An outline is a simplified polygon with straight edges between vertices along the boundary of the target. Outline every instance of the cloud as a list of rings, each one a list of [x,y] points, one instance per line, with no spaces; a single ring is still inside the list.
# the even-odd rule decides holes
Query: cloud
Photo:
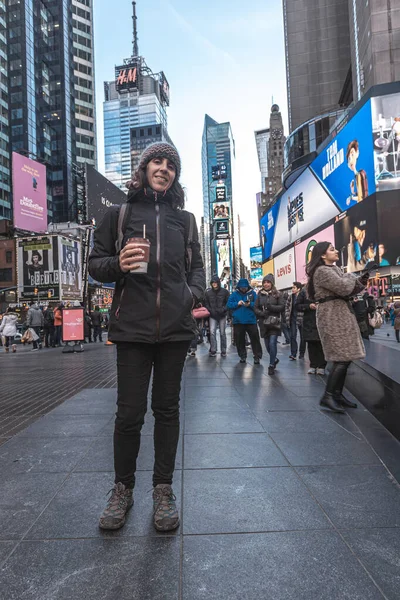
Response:
[[[234,67],[240,66],[232,55],[216,45],[201,33],[180,13],[174,7],[169,0],[162,0],[163,6],[172,14],[182,30],[189,34],[196,42],[200,44],[213,54],[222,57]]]

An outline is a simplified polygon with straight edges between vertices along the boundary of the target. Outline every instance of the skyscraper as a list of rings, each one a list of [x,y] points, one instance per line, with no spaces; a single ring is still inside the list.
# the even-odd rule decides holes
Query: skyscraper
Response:
[[[223,284],[231,287],[237,276],[237,258],[240,254],[239,236],[236,236],[238,223],[233,203],[233,188],[232,184],[235,154],[235,146],[230,123],[218,123],[208,115],[205,115],[202,143],[203,212],[204,218],[204,255],[207,281],[214,274],[218,274]]]
[[[265,180],[268,175],[268,152],[270,133],[270,128],[255,131],[255,139],[256,143],[259,166],[261,177],[261,190],[265,195],[266,189]]]
[[[91,0],[50,0],[46,2],[34,2],[30,0],[0,2],[0,80],[1,96],[0,135],[0,218],[12,219],[11,153],[17,152],[44,163],[47,168],[47,193],[49,221],[58,222],[77,220],[78,212],[72,167],[77,160],[77,137],[81,136],[80,123],[75,124],[75,108],[74,95],[79,89],[80,83],[77,79],[81,68],[85,68],[93,86],[93,49],[91,23]],[[83,160],[94,160],[94,134],[87,146],[91,148],[91,155],[85,156],[83,144],[78,152]],[[78,105],[94,106],[94,99],[78,98]],[[90,54],[83,56],[83,39],[88,40]],[[85,7],[85,15],[77,13]],[[94,132],[94,112],[91,127]]]
[[[125,189],[125,183],[131,179],[139,163],[140,154],[151,143],[158,141],[166,141],[172,144],[167,131],[167,116],[166,109],[169,104],[169,85],[163,71],[155,75],[147,65],[143,57],[139,56],[137,32],[136,2],[133,2],[133,25],[134,33],[132,57],[123,60],[121,65],[115,67],[114,79],[104,84],[105,94],[104,113],[105,172],[107,178],[121,189]]]
[[[97,167],[96,136],[95,91],[94,55],[93,0],[72,0],[73,47],[74,61],[74,87],[76,130],[76,143],[77,155],[76,159],[78,164],[88,164]]]

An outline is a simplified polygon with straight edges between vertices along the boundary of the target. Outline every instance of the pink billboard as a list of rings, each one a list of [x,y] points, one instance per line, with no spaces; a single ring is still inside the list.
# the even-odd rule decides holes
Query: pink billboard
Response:
[[[295,256],[297,280],[302,283],[307,283],[306,267],[310,260],[312,255],[313,248],[318,242],[327,241],[334,243],[334,226],[332,225],[311,237],[303,241],[295,246]]]
[[[47,203],[46,180],[46,167],[36,161],[30,159],[13,151],[12,158],[13,188],[13,197],[14,227],[29,232],[42,233],[47,231]]]

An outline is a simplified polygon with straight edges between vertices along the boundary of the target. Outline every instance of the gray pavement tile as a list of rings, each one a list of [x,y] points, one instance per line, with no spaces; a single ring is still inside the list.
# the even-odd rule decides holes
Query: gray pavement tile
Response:
[[[380,428],[364,428],[361,424],[360,427],[363,434],[383,462],[400,484],[400,442],[388,431],[380,424]]]
[[[293,466],[330,465],[380,464],[379,459],[367,442],[365,442],[360,433],[345,432],[337,427],[336,431],[328,433],[320,432],[292,432],[270,433],[272,438]]]
[[[211,393],[209,389],[205,388],[186,388],[184,395],[185,400],[193,398],[195,399],[200,398],[218,398],[222,396],[226,398],[240,398],[242,397],[238,391],[228,385],[226,388],[219,388],[217,392]]]
[[[40,419],[23,431],[19,433],[16,437],[22,438],[31,437],[88,437],[98,435],[102,429],[108,422],[110,418],[109,415],[54,415],[50,413]]]
[[[69,538],[145,536],[160,536],[166,535],[157,533],[153,526],[152,479],[152,472],[142,471],[137,473],[134,495],[134,505],[129,512],[125,526],[120,531],[110,532],[105,532],[99,529],[98,520],[107,503],[108,493],[113,487],[114,477],[113,473],[73,473],[35,525],[27,537],[31,540],[42,539]],[[174,482],[173,487],[179,508],[181,491],[181,471],[176,471],[174,475]],[[179,534],[179,529],[171,534]]]
[[[72,415],[76,414],[83,415],[95,415],[100,414],[111,415],[116,412],[116,406],[117,394],[116,390],[106,390],[101,390],[85,390],[72,398],[67,400],[52,411],[52,415]],[[97,394],[89,394],[93,391]]]
[[[400,487],[389,475],[384,467],[356,465],[352,466],[302,467],[296,469],[302,479],[307,486],[337,527],[342,528],[385,527],[400,527]]]
[[[347,415],[339,415],[324,413],[317,411],[270,411],[270,412],[254,410],[254,413],[265,429],[267,433],[281,432],[294,433],[308,432],[331,433],[335,433],[342,430],[342,428],[352,432],[357,432],[358,429]]]
[[[0,438],[0,446],[1,446],[7,442],[10,438],[8,437],[4,437],[6,438]]]
[[[276,446],[267,434],[252,433],[254,434],[231,434],[209,435],[185,435],[184,449],[185,469],[205,469],[230,468],[281,466],[288,466],[288,463]]]
[[[361,530],[343,531],[342,533],[348,543],[378,584],[383,591],[388,600],[398,600],[400,593],[400,529],[388,529],[383,529]]]
[[[238,396],[233,397],[227,396],[223,393],[218,396],[213,396],[209,397],[205,396],[192,398],[194,397],[185,398],[184,405],[185,413],[203,412],[232,410],[247,410],[250,408],[246,403],[245,399],[242,399]]]
[[[87,451],[95,438],[75,438],[72,444],[70,439],[48,438],[29,438],[13,437],[5,446],[0,449],[0,473],[49,472],[62,472],[69,473],[74,467]]]
[[[332,531],[304,531],[261,534],[201,536],[185,536],[183,570],[183,598],[189,600],[244,600],[319,600],[323,599],[336,600],[382,600],[382,596],[356,559],[336,533]]]
[[[18,542],[16,541],[0,541],[0,564],[4,561]],[[0,572],[0,581],[1,579],[1,570]]]
[[[317,411],[319,407],[317,398],[307,396],[299,397],[281,388],[280,390],[263,393],[262,389],[258,393],[244,395],[244,397],[247,403],[255,412],[262,411]]]
[[[209,377],[205,377],[200,379],[192,379],[188,382],[186,380],[186,389],[189,388],[213,388],[217,389],[217,393],[220,393],[220,388],[228,387],[226,386],[229,385],[229,379],[215,378],[213,376]]]
[[[253,414],[249,411],[243,410],[226,411],[202,413],[191,413],[185,414],[184,434],[215,433],[264,433],[264,429]]]
[[[15,539],[20,539],[29,529],[65,479],[65,474],[57,473],[36,473],[4,474],[3,472],[0,499],[0,539],[8,540]]]
[[[136,538],[116,541],[103,539],[89,540],[63,540],[39,542],[23,542],[3,567],[1,575],[2,588],[7,593],[2,597],[12,600],[79,600],[87,599],[108,600],[113,597],[122,600],[178,600],[180,541],[172,537],[160,538]]]
[[[273,468],[214,470],[184,470],[184,534],[253,532],[301,529],[322,529],[331,527],[325,516],[295,473],[289,468]]]
[[[92,444],[89,449],[76,468],[74,472],[109,472],[114,473],[113,436],[99,437]],[[137,471],[152,471],[154,463],[154,445],[153,436],[147,435],[143,435],[141,438],[140,450],[137,463]],[[178,446],[175,468],[180,470],[182,466],[182,439],[181,437]]]

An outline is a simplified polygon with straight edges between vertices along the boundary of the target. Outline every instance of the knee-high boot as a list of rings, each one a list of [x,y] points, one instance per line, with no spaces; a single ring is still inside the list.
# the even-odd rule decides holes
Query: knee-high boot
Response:
[[[337,403],[341,406],[347,408],[357,408],[357,404],[347,399],[343,394],[343,390],[348,369],[351,363],[349,362],[338,362],[337,373],[336,387],[334,391],[334,396]]]
[[[320,401],[320,407],[327,408],[337,413],[343,413],[345,412],[341,405],[337,401],[335,397],[335,391],[339,388],[340,384],[340,379],[343,378],[343,370],[339,367],[344,363],[334,362],[332,365],[328,378],[324,395],[323,396]]]

